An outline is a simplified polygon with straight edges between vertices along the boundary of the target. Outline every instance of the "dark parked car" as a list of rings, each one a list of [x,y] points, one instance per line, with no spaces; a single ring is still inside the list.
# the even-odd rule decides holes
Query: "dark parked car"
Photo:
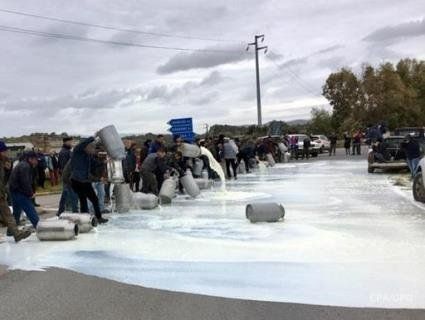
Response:
[[[375,156],[375,152],[371,149],[368,154],[368,172],[373,173],[376,169],[387,170],[404,170],[408,168],[406,161],[406,157],[404,152],[401,147],[401,143],[405,140],[405,136],[390,136],[383,140],[382,154],[383,158],[379,161]]]

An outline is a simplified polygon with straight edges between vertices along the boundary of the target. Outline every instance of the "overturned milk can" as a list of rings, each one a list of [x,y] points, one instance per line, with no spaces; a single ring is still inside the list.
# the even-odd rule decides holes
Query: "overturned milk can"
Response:
[[[67,220],[49,220],[45,221],[40,221],[37,225],[36,232],[37,238],[41,241],[59,241],[70,240],[75,239],[79,232],[79,228],[78,225],[71,221]]]
[[[190,171],[191,170],[187,170],[185,175],[184,176],[180,178],[180,182],[181,182],[187,194],[194,198],[198,196],[200,193],[200,189],[198,185],[192,175]]]
[[[163,183],[161,187],[161,189],[159,193],[159,197],[161,201],[161,204],[168,204],[172,202],[172,200],[176,195],[177,180],[172,178],[167,178]]]
[[[180,151],[181,151],[184,157],[193,158],[198,158],[201,154],[201,150],[198,146],[193,144],[183,143]]]
[[[281,204],[273,203],[254,203],[246,205],[246,216],[252,223],[259,222],[276,222],[284,218],[285,214],[284,208]]]
[[[200,190],[209,189],[213,186],[213,180],[210,180],[201,178],[198,178],[194,179]]]
[[[137,192],[132,195],[133,199],[132,203],[133,203],[132,207],[137,210],[149,210],[158,207],[159,203],[159,199],[156,195],[152,194],[147,194],[139,192]]]
[[[97,220],[93,215],[81,213],[69,213],[65,212],[60,215],[59,219],[64,220],[68,220],[78,225],[79,231],[79,233],[86,233],[90,231],[95,227],[97,226]]]

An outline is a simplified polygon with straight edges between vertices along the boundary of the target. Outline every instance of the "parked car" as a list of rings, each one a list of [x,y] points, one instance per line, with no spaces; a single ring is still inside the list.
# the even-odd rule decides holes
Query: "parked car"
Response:
[[[404,141],[405,137],[403,136],[390,136],[382,140],[385,145],[383,154],[382,154],[384,161],[378,161],[375,157],[374,152],[370,148],[368,155],[368,172],[373,173],[376,169],[396,171],[408,169],[406,158],[405,154],[401,147],[401,143]]]
[[[302,156],[304,141],[308,136],[304,134],[292,134],[288,136],[290,137],[297,136],[298,138],[298,156]],[[310,138],[311,142],[311,146],[309,151],[311,156],[313,157],[317,157],[320,152],[320,145],[314,141]]]
[[[325,151],[329,151],[330,149],[330,140],[324,135],[311,135],[311,140],[315,142],[318,146],[320,150],[320,153],[322,153]]]

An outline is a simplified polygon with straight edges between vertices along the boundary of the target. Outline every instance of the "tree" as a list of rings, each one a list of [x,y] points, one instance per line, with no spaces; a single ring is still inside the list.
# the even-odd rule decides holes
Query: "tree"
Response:
[[[343,68],[339,72],[331,74],[326,81],[326,83],[323,88],[323,94],[333,108],[332,119],[332,126],[337,129],[340,128],[345,119],[353,116],[353,111],[358,109],[361,104],[361,92],[359,80],[357,78],[351,70]]]
[[[328,111],[322,108],[313,108],[311,112],[311,119],[308,125],[307,130],[311,133],[329,135],[333,133],[334,129],[332,125],[332,114]]]
[[[339,131],[348,131],[374,124],[385,123],[391,129],[406,126],[423,126],[425,121],[425,61],[420,61],[409,59],[399,60],[396,65],[385,63],[375,68],[370,65],[364,65],[361,74],[357,77],[351,70],[343,69],[329,76],[323,88],[323,93],[333,108],[332,117],[332,126]]]

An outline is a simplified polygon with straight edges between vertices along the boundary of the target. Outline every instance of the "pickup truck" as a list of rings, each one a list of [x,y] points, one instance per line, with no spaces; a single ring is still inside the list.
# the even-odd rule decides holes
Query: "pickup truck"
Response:
[[[405,158],[405,154],[401,147],[401,143],[404,141],[405,137],[403,136],[390,136],[383,139],[384,146],[382,155],[384,159],[377,159],[374,152],[370,148],[368,155],[368,172],[373,173],[377,169],[385,171],[399,171],[404,170],[408,168]]]

